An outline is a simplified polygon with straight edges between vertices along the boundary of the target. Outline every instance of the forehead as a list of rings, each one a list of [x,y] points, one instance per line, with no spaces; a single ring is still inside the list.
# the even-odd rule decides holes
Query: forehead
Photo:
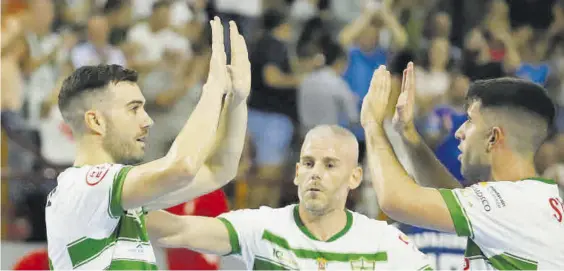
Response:
[[[471,117],[475,117],[479,115],[481,107],[481,102],[479,101],[471,101],[469,105],[467,111],[468,115]]]
[[[332,157],[341,159],[346,154],[347,146],[344,141],[334,136],[308,136],[305,140],[302,146],[301,152],[301,156],[309,156],[317,158]]]
[[[145,102],[145,99],[138,85],[132,82],[123,81],[116,84],[110,83],[109,90],[113,97],[113,101],[118,105],[124,104],[124,105],[130,102],[135,100]]]

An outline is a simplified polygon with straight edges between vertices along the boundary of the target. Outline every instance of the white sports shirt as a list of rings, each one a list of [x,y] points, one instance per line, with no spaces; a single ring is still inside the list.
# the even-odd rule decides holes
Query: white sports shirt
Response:
[[[534,270],[541,269],[564,270],[564,203],[559,194],[558,188],[553,181],[544,179],[527,179],[515,182],[504,181],[494,182],[482,182],[463,189],[446,190],[442,188],[440,191],[449,209],[457,234],[469,237],[465,254],[465,270]]]
[[[265,207],[258,209],[248,209],[233,211],[220,216],[229,233],[233,253],[243,260],[248,270],[381,270],[392,269],[415,270],[431,270],[429,262],[424,254],[419,251],[399,230],[385,222],[370,219],[363,215],[347,210],[347,222],[344,229],[326,241],[319,241],[309,232],[300,219],[298,212],[298,205],[291,205],[276,209]]]
[[[156,270],[155,257],[147,233],[145,223],[145,215],[141,208],[124,211],[121,206],[121,193],[125,177],[131,167],[114,164],[104,164],[100,165],[69,168],[59,175],[57,181],[57,187],[50,193],[46,206],[46,217],[48,252],[51,269],[62,270],[80,269],[97,270],[107,269],[112,270]]]

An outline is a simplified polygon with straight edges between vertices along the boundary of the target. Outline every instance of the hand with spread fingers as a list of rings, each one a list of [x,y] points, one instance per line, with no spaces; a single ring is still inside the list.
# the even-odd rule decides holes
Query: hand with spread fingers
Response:
[[[370,85],[369,90],[363,101],[361,112],[361,124],[365,129],[372,125],[376,125],[381,126],[383,123],[386,116],[386,110],[389,100],[391,89],[391,76],[389,71],[387,71],[386,67],[382,65],[374,73]]]
[[[238,28],[235,22],[230,21],[230,33],[231,55],[231,63],[228,67],[230,77],[232,84],[233,92],[237,101],[246,101],[246,100],[250,93],[251,83],[251,68],[246,43],[243,36],[239,33]]]
[[[209,73],[207,79],[207,81],[204,86],[204,91],[218,91],[225,94],[230,90],[231,81],[228,75],[226,60],[226,56],[224,44],[224,36],[223,27],[219,18],[216,15],[215,19],[210,21],[212,33],[212,51],[210,61]]]
[[[392,123],[396,131],[402,134],[408,130],[414,127],[414,118],[415,96],[415,77],[414,66],[411,61],[403,72],[403,75],[400,95],[399,95]]]

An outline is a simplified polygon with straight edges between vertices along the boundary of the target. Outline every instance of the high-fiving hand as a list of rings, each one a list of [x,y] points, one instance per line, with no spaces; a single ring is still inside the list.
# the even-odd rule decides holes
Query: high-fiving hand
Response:
[[[237,101],[245,101],[249,95],[251,86],[251,67],[248,55],[247,47],[244,38],[239,32],[236,23],[230,20],[230,32],[231,54],[231,63],[228,67],[228,70],[232,84],[233,92]]]
[[[374,73],[370,85],[369,90],[363,101],[361,112],[361,124],[366,129],[372,125],[377,125],[381,126],[383,124],[386,114],[386,110],[389,100],[391,89],[391,76],[389,71],[387,71],[386,67],[382,65]]]
[[[219,92],[222,94],[226,94],[230,89],[230,79],[228,75],[226,61],[226,57],[224,45],[224,36],[223,27],[219,18],[217,16],[212,20],[210,21],[212,33],[212,52],[211,54],[209,71],[207,81],[204,86],[204,91],[210,91]]]
[[[400,95],[399,95],[394,116],[392,122],[395,129],[397,131],[401,134],[408,129],[413,128],[414,124],[414,117],[415,95],[415,77],[414,66],[412,62],[410,62],[405,70],[404,69],[403,75]]]

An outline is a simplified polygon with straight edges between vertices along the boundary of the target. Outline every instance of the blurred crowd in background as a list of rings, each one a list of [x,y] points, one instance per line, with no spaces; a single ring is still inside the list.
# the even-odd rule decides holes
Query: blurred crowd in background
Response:
[[[229,56],[228,21],[235,20],[248,43],[252,70],[252,91],[249,101],[248,138],[237,179],[221,190],[168,210],[180,214],[217,215],[230,209],[253,208],[263,205],[275,207],[298,201],[292,181],[301,142],[307,130],[319,124],[339,124],[352,130],[360,141],[362,164],[365,157],[364,137],[359,122],[360,105],[369,85],[373,70],[384,63],[393,74],[393,96],[397,99],[403,70],[410,60],[416,64],[417,108],[417,128],[443,164],[462,182],[455,131],[466,119],[464,104],[465,93],[471,81],[508,76],[524,78],[544,86],[561,110],[564,105],[564,1],[557,0],[169,0],[2,0],[1,38],[2,205],[3,239],[36,242],[46,241],[44,207],[47,193],[56,185],[56,174],[73,163],[75,148],[70,130],[64,123],[57,107],[57,94],[63,79],[81,65],[119,64],[140,72],[140,86],[147,100],[146,109],[155,122],[148,137],[146,159],[151,160],[163,156],[198,101],[209,64],[211,37],[208,19],[218,15],[225,25],[227,50]],[[541,148],[537,156],[538,173],[564,183],[564,114],[560,112],[550,138]],[[437,266],[449,269],[452,262],[460,261],[465,241],[449,235],[448,240],[431,231],[398,225],[418,242],[424,252],[454,255],[437,260]],[[370,184],[370,176],[365,176],[364,184],[352,193],[348,207],[369,216],[387,219],[378,209]],[[400,141],[399,136],[389,129],[390,141]],[[403,155],[400,147],[397,151],[401,161]]]

